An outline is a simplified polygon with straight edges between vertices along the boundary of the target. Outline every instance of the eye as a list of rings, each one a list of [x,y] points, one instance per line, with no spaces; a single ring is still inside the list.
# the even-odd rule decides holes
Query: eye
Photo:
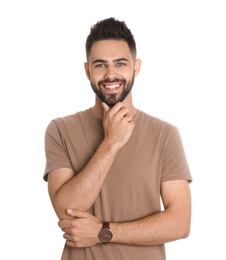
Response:
[[[96,67],[97,68],[105,68],[107,66],[105,64],[101,63],[100,64],[96,64],[95,68]]]
[[[126,65],[126,63],[124,62],[119,62],[115,65],[117,65],[117,67],[121,67]]]

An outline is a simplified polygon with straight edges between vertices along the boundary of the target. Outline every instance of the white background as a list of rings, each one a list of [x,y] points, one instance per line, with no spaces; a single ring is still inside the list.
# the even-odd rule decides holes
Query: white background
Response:
[[[225,187],[226,106],[225,98],[226,76],[226,15],[225,1],[214,0],[166,1],[97,1],[53,1],[47,0],[31,1],[18,1],[2,0],[0,4],[0,103],[1,125],[0,129],[1,145],[1,186],[0,190],[1,222],[0,234],[1,238],[0,259],[49,260],[59,260],[64,242],[62,234],[57,225],[57,219],[50,203],[47,191],[47,185],[42,178],[45,164],[44,149],[44,134],[46,126],[52,118],[74,113],[94,105],[94,95],[86,78],[83,66],[85,59],[85,40],[91,25],[98,20],[112,16],[125,21],[133,33],[137,42],[138,56],[142,61],[142,67],[133,89],[134,103],[138,108],[178,126],[180,131],[194,181],[191,185],[193,208],[191,235],[186,239],[166,244],[168,260],[215,259],[226,260],[225,243],[226,222],[225,203],[226,194]]]

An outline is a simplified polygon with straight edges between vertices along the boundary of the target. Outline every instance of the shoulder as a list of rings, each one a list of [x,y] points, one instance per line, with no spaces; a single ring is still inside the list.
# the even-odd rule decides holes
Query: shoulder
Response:
[[[141,125],[150,129],[150,128],[154,130],[161,131],[167,131],[171,132],[172,131],[178,131],[177,127],[171,123],[167,121],[149,114],[143,111],[140,111],[139,116],[137,119],[137,123]]]
[[[73,114],[67,115],[62,117],[58,117],[51,120],[49,124],[49,126],[51,125],[55,125],[56,127],[71,126],[78,123],[79,122],[84,118],[86,118],[88,115],[88,109],[86,110],[77,112]]]

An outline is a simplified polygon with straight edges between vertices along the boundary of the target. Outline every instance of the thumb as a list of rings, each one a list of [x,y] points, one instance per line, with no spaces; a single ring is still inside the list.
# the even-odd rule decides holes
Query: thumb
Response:
[[[106,103],[102,102],[102,106],[104,110],[104,118],[106,114],[110,109],[108,105]]]
[[[87,213],[76,209],[72,209],[70,208],[66,210],[67,214],[71,215],[69,216],[78,217],[84,217],[86,214]]]

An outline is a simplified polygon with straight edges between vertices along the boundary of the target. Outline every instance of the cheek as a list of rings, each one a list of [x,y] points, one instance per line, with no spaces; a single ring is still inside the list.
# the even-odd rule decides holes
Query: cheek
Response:
[[[96,85],[96,84],[99,80],[100,79],[96,76],[98,75],[90,75],[90,81]]]
[[[90,75],[90,81],[93,81],[91,82],[96,83],[100,81],[101,80],[103,80],[103,75],[99,72],[95,71],[95,72],[94,74],[91,70]]]

